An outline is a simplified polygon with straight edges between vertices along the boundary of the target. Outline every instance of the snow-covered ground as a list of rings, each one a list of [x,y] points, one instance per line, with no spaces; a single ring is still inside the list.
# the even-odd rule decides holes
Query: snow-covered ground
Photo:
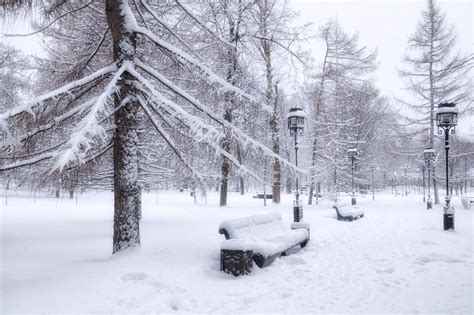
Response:
[[[277,260],[267,268],[261,269],[255,266],[251,275],[235,278],[219,271],[219,246],[224,237],[217,232],[221,220],[269,212],[280,212],[285,221],[292,222],[291,196],[284,195],[282,205],[263,206],[262,200],[251,199],[251,193],[242,197],[236,194],[229,195],[229,207],[217,208],[217,194],[210,194],[208,202],[195,205],[188,193],[144,193],[143,218],[141,229],[142,248],[111,256],[113,204],[111,192],[80,195],[77,206],[72,199],[9,197],[7,207],[1,198],[1,313],[28,312],[218,312],[259,312],[314,313],[343,312],[460,313],[473,314],[473,211],[463,209],[458,198],[452,200],[456,210],[455,232],[442,231],[442,207],[437,205],[432,211],[426,210],[420,196],[397,197],[387,194],[376,195],[376,201],[358,198],[366,217],[353,222],[338,222],[329,202],[322,202],[317,206],[305,206],[304,219],[311,223],[311,241],[308,246],[297,253]]]

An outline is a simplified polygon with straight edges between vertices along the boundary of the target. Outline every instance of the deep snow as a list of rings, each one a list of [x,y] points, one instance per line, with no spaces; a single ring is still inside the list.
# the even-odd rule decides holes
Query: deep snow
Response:
[[[473,211],[463,209],[458,198],[452,200],[456,210],[455,232],[442,231],[442,207],[436,205],[432,211],[426,210],[420,196],[397,197],[387,194],[376,195],[376,201],[361,198],[357,201],[364,208],[365,218],[352,222],[339,222],[329,202],[322,202],[317,206],[304,206],[304,219],[311,224],[311,240],[308,246],[295,254],[277,260],[267,268],[261,269],[255,266],[251,275],[235,278],[219,271],[219,249],[224,237],[217,232],[221,220],[278,211],[289,225],[292,217],[292,196],[284,195],[282,205],[263,206],[263,201],[233,194],[229,196],[228,208],[216,207],[218,195],[211,193],[207,203],[194,204],[188,193],[143,193],[143,221],[141,225],[142,249],[134,249],[112,256],[112,235],[113,201],[111,193],[92,193],[80,195],[78,200],[41,198],[9,197],[7,207],[1,198],[1,313],[26,312],[229,312],[285,312],[289,313],[312,312],[376,312],[473,313]]]

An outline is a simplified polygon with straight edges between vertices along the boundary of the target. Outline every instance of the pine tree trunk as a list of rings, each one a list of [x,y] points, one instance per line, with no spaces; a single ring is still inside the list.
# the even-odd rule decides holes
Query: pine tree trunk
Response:
[[[276,154],[280,155],[280,142],[279,131],[278,114],[277,116],[278,108],[278,99],[276,96],[273,101],[274,102],[272,118],[270,125],[272,133],[272,151]],[[272,195],[272,199],[273,203],[280,203],[281,199],[281,165],[279,159],[275,158],[273,164],[273,178]],[[275,90],[277,93],[277,89],[275,86]]]
[[[435,178],[435,168],[436,167],[432,166],[432,170],[431,173],[433,190],[434,198],[434,203],[436,204],[440,204],[439,194],[439,190],[437,182]]]
[[[227,206],[228,182],[228,177],[230,170],[230,164],[228,158],[224,157],[222,162],[221,173],[222,179],[221,177],[220,192],[220,199],[219,206]],[[229,153],[230,151],[230,147],[231,141],[230,137],[227,133],[223,141],[222,148],[225,151]],[[228,109],[224,114],[224,119],[230,122],[231,120],[231,113]]]
[[[308,200],[308,205],[312,205],[313,193],[315,184],[314,183],[315,172],[316,162],[317,154],[316,156],[317,148],[317,140],[315,135],[314,137],[312,149],[312,158],[311,169],[310,188]],[[318,113],[318,110],[315,111]]]
[[[319,182],[317,182],[316,187],[316,205],[320,204],[319,203],[319,195],[321,192],[321,183]]]
[[[243,175],[239,175],[239,181],[240,195],[244,195],[245,194],[244,179]],[[242,164],[242,157],[240,145],[237,145],[236,149],[237,153],[237,157],[239,164],[243,165]]]
[[[433,186],[434,196],[434,200],[435,204],[440,204],[439,193],[438,185],[436,180],[437,179],[433,178]]]
[[[313,198],[314,184],[312,180],[311,182],[309,192],[308,201],[308,205],[312,205],[312,198],[313,200],[312,196]]]
[[[220,200],[219,205],[222,206],[226,206],[227,204],[228,181],[229,169],[230,167],[228,159],[224,157],[224,161],[223,161],[221,169],[221,173],[222,177],[220,187]],[[227,146],[225,143],[224,145],[224,149],[225,151]]]
[[[140,242],[139,223],[141,200],[138,178],[138,115],[139,105],[136,99],[135,78],[125,71],[119,83],[119,93],[114,96],[114,107],[119,108],[123,99],[130,97],[130,101],[115,112],[114,117],[115,126],[113,160],[114,168],[114,220],[113,253],[132,247],[139,246]],[[128,32],[124,14],[127,5],[127,0],[106,0],[106,7],[107,21],[112,33],[114,55],[114,59],[119,68],[124,62],[133,61],[136,45],[136,33]]]
[[[229,41],[235,43],[235,47],[230,47],[227,51],[228,68],[227,71],[227,82],[234,84],[236,83],[236,76],[238,60],[237,49],[238,34],[236,34],[235,23],[236,22],[229,18]],[[227,206],[228,182],[228,176],[230,172],[230,164],[228,158],[224,157],[221,168],[221,175],[222,177],[220,187],[220,197],[219,206]],[[236,102],[235,95],[231,92],[226,92],[225,97],[225,105],[226,107],[224,113],[223,118],[230,123],[232,122],[232,113],[236,106]],[[230,153],[231,141],[231,135],[226,131],[224,141],[223,139],[222,149],[228,153]]]

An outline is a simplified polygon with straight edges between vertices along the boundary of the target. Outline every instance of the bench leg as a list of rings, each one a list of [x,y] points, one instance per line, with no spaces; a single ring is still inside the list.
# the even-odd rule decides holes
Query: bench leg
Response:
[[[232,274],[237,277],[237,276],[242,275],[248,274],[251,272],[253,265],[253,251],[231,250],[224,250],[224,248],[221,252],[221,265],[220,267],[221,271]]]

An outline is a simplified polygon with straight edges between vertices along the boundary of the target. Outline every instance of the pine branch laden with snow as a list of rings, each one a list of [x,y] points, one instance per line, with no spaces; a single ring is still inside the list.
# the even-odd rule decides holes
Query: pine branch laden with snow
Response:
[[[258,105],[257,98],[241,89],[231,78],[223,79],[213,67],[202,60],[197,53],[185,51],[159,35],[163,26],[169,34],[176,31],[167,26],[167,21],[143,0],[143,6],[132,11],[131,2],[124,0],[106,0],[106,10],[93,2],[83,5],[72,3],[67,6],[76,15],[57,13],[60,17],[43,30],[60,48],[63,43],[65,48],[48,50],[54,60],[49,64],[65,68],[55,81],[69,82],[24,104],[0,113],[0,129],[5,136],[0,144],[0,148],[13,148],[17,155],[5,157],[8,163],[1,161],[0,170],[32,165],[42,162],[39,170],[43,171],[46,164],[61,172],[51,172],[49,176],[55,180],[73,172],[82,172],[82,166],[92,169],[97,166],[88,183],[113,182],[115,200],[113,252],[139,245],[140,195],[140,176],[149,178],[156,174],[170,175],[169,167],[161,167],[163,157],[156,153],[156,142],[166,146],[168,154],[173,153],[173,162],[187,170],[189,180],[201,186],[205,193],[208,182],[218,173],[205,173],[199,166],[205,163],[216,171],[218,163],[192,160],[200,158],[192,150],[203,150],[212,161],[227,161],[236,167],[233,172],[238,176],[245,175],[260,181],[261,171],[243,162],[242,156],[258,158],[265,157],[277,161],[293,172],[305,173],[269,148],[263,138],[255,139],[258,132],[243,131],[238,125],[255,128],[254,122],[232,121],[224,116],[230,99],[250,105],[245,115],[256,113],[262,116],[264,111],[272,111],[268,104]],[[183,42],[186,37],[176,34],[172,39],[186,49],[193,49],[193,42]],[[218,45],[233,49],[237,46],[226,42],[216,33],[210,33]],[[37,117],[41,117],[31,126],[19,126],[18,121],[23,117]],[[83,27],[76,19],[83,15],[89,25],[98,25],[97,29]],[[95,42],[88,43],[88,50],[81,54],[81,40],[94,38]],[[205,24],[201,24],[205,32],[213,32]],[[114,47],[113,60],[110,60],[110,47]],[[186,14],[193,14],[187,8],[180,4]],[[139,24],[135,17],[135,12],[143,19]],[[144,147],[148,149],[143,155],[138,150]],[[43,78],[43,85],[48,86],[47,78]],[[222,146],[225,138],[229,146]],[[196,22],[198,17],[193,15],[192,20]],[[51,29],[52,24],[60,26]],[[29,145],[39,139],[37,144]]]
[[[167,79],[162,75],[153,69],[136,60],[137,67],[141,68],[151,75],[166,87],[184,99],[198,110],[229,131],[233,138],[234,138],[245,147],[250,146],[270,157],[277,159],[287,166],[299,172],[303,171],[279,156],[266,146],[253,139],[240,129],[214,113],[208,106],[200,103],[200,101],[190,95]],[[195,140],[200,141],[205,139],[209,143],[218,143],[223,136],[222,132],[210,126],[203,126],[201,119],[196,116],[192,116],[187,113],[178,105],[163,97],[161,93],[157,92],[153,85],[137,72],[132,72],[142,84],[150,90],[155,97],[159,100],[161,104],[171,107],[172,112],[176,112],[183,116],[188,122],[187,124],[195,134],[196,128],[192,126],[198,126],[203,129],[209,131],[205,133],[200,132]]]
[[[237,87],[231,84],[216,74],[210,69],[205,65],[194,58],[185,52],[170,44],[162,40],[157,36],[147,29],[138,26],[133,30],[147,37],[154,43],[158,46],[162,48],[169,53],[179,61],[184,64],[189,65],[196,67],[199,71],[200,76],[211,84],[216,84],[222,87],[220,90],[223,93],[227,92],[231,92],[236,94],[249,100],[256,104],[259,104],[257,99],[253,96],[243,91]],[[261,106],[265,109],[270,111],[271,109],[262,105]]]
[[[56,168],[62,169],[69,163],[73,161],[78,161],[79,163],[83,163],[86,155],[90,150],[95,141],[105,142],[106,137],[104,128],[100,124],[99,118],[103,115],[110,116],[110,110],[107,105],[110,100],[118,91],[118,82],[121,78],[122,74],[131,66],[126,61],[115,74],[105,89],[97,98],[86,116],[78,123],[67,144],[66,143],[67,148],[56,153],[57,159]],[[126,99],[124,103],[126,107]]]

